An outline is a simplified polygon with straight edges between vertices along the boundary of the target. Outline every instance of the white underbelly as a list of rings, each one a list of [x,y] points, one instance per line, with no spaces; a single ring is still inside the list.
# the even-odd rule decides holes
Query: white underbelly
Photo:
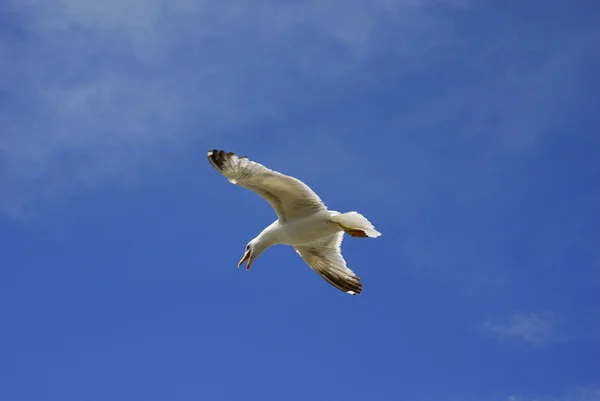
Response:
[[[340,231],[342,229],[336,224],[331,222],[327,215],[321,215],[317,216],[313,216],[303,219],[285,223],[279,227],[279,231],[278,235],[280,243],[295,246],[305,245],[306,244]]]

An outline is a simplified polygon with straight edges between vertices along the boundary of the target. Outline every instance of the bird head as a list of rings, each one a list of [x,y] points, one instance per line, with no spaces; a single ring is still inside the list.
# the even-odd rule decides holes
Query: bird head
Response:
[[[238,269],[245,261],[249,261],[246,266],[246,270],[248,270],[253,262],[265,249],[262,243],[256,239],[254,239],[247,244],[243,258],[238,262]]]

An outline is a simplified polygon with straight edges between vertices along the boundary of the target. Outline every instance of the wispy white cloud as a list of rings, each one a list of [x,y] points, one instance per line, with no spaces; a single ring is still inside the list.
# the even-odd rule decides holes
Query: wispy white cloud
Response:
[[[502,395],[476,398],[459,396],[451,398],[437,398],[446,401],[532,401],[600,401],[600,388],[596,385],[586,385],[582,386],[572,386],[561,392],[560,391],[554,394],[542,393],[525,395],[521,393],[516,392],[507,396]]]
[[[149,168],[166,162],[177,150],[198,139],[208,140],[256,122],[280,119],[288,111],[323,100],[324,94],[339,95],[339,83],[358,72],[368,64],[371,56],[382,50],[382,42],[393,41],[395,56],[406,56],[406,64],[418,65],[431,50],[446,45],[452,36],[452,25],[432,12],[431,7],[461,7],[465,2],[415,0],[396,2],[382,0],[370,2],[309,1],[301,4],[268,2],[165,0],[112,0],[92,3],[73,0],[14,1],[3,4],[7,23],[0,52],[0,79],[8,84],[1,96],[2,102],[10,106],[0,108],[0,187],[3,212],[19,213],[27,202],[59,195],[78,185],[124,182]]]
[[[414,73],[443,78],[450,67],[467,73],[469,80],[441,79],[433,85],[436,93],[429,93],[427,87],[413,89],[411,99],[391,114],[379,133],[396,136],[400,132],[410,133],[390,157],[381,158],[383,164],[402,159],[407,167],[398,172],[383,165],[381,170],[394,171],[394,180],[403,183],[403,198],[392,197],[395,206],[400,201],[415,206],[424,184],[435,172],[426,144],[437,143],[448,137],[483,144],[478,171],[460,175],[464,181],[454,183],[463,197],[478,197],[495,184],[485,176],[497,167],[497,148],[523,148],[535,142],[563,111],[576,91],[577,62],[593,48],[590,38],[554,40],[550,48],[518,35],[509,27],[479,41],[461,31],[458,18],[483,4],[466,0],[345,1],[269,2],[166,0],[114,0],[92,3],[73,0],[33,1],[10,1],[2,4],[6,20],[0,52],[0,79],[7,84],[0,96],[0,177],[0,212],[18,214],[35,200],[61,197],[77,186],[126,183],[170,162],[181,149],[202,141],[211,147],[260,122],[284,121],[289,114],[342,100],[349,85],[381,87],[387,78],[402,79]],[[390,178],[377,172],[356,171],[376,191],[386,189]],[[373,74],[374,62],[381,72],[389,64],[394,74]],[[359,143],[347,148],[348,153],[359,152]],[[536,59],[520,57],[538,50]],[[339,124],[331,130],[356,129]],[[438,259],[424,262],[440,266]],[[415,231],[414,240],[424,243]],[[478,178],[476,186],[469,178]]]
[[[596,386],[583,386],[574,388],[565,394],[564,399],[566,401],[600,401],[600,387]]]
[[[600,401],[600,387],[592,386],[578,386],[570,389],[561,395],[543,395],[524,397],[526,396],[511,395],[506,397],[504,401]]]
[[[533,345],[546,345],[552,343],[566,340],[565,334],[555,313],[551,311],[545,311],[536,313],[514,313],[502,319],[489,319],[483,322],[482,326],[484,330],[501,342],[512,341],[524,342]]]

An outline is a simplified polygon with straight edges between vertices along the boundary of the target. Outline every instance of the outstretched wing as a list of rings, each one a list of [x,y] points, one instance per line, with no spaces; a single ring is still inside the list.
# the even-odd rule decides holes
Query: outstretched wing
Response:
[[[356,276],[354,272],[346,266],[346,263],[341,253],[341,245],[343,238],[343,232],[339,232],[328,236],[303,246],[294,246],[296,251],[310,267],[325,279],[329,283],[339,289],[351,295],[356,295],[360,293],[362,289],[362,285],[360,281],[360,277]]]
[[[212,166],[228,179],[232,183],[246,188],[258,194],[269,202],[277,214],[281,222],[311,215],[326,208],[320,198],[303,182],[293,177],[282,174],[250,160],[245,156],[240,158],[234,153],[215,149],[208,152],[208,159]]]

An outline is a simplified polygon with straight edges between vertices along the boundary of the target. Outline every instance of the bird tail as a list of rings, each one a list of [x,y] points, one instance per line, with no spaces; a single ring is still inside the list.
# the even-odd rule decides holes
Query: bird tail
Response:
[[[381,235],[381,233],[377,231],[367,218],[357,212],[354,211],[330,216],[331,221],[338,224],[344,231],[353,237],[368,237],[375,238]]]

